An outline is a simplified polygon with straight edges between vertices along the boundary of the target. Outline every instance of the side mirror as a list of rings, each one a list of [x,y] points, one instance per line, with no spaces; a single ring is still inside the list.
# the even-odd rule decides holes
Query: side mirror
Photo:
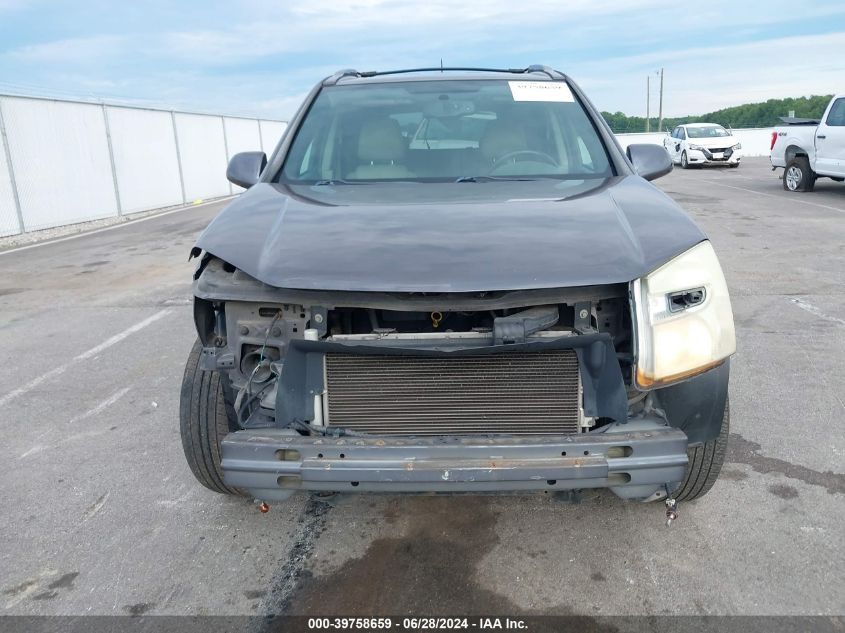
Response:
[[[633,144],[628,146],[626,153],[632,164],[636,173],[643,178],[650,181],[665,175],[671,172],[673,168],[673,164],[667,151],[663,146],[651,144]]]
[[[265,153],[260,151],[253,151],[251,152],[244,152],[235,154],[229,162],[226,174],[227,179],[232,183],[241,187],[248,188],[257,183],[262,172],[267,163],[267,158]]]

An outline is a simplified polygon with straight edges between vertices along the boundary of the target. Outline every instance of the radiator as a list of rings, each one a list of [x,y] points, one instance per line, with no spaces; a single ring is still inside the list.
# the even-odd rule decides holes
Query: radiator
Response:
[[[577,355],[572,349],[543,352],[429,356],[326,354],[327,426],[380,435],[404,435],[573,434],[579,432],[579,379]]]

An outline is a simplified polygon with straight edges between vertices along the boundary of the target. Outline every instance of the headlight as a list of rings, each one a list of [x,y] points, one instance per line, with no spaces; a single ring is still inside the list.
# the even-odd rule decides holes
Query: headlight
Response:
[[[691,150],[703,151],[705,149],[701,146],[692,144],[687,147]]]
[[[643,390],[658,387],[695,375],[716,366],[735,352],[736,346],[733,316],[726,282],[715,253],[709,241],[704,241],[633,283],[633,298],[635,305],[637,341],[636,385]]]
[[[732,146],[731,150],[738,150],[742,148],[741,143],[737,143],[736,145]]]

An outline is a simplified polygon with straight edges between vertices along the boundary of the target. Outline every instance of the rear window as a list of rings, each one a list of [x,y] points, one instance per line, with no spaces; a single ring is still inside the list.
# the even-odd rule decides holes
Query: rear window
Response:
[[[606,150],[588,116],[565,82],[488,80],[452,80],[395,82],[379,84],[325,87],[319,94],[297,132],[278,179],[291,184],[312,184],[329,181],[337,184],[386,181],[447,182],[470,178],[511,179],[551,178],[564,179],[604,178],[613,174]]]

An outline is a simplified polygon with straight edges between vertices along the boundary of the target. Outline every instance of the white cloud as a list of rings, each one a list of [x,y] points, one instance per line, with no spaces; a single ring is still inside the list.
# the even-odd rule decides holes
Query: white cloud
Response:
[[[781,97],[839,92],[845,83],[845,65],[842,61],[842,52],[845,48],[845,32],[820,35],[787,37],[727,46],[701,46],[673,52],[671,56],[654,53],[591,62],[580,65],[572,71],[599,108],[613,111],[620,110],[628,114],[645,115],[645,75],[662,65],[665,69],[664,113],[667,117],[708,112],[729,106]],[[652,115],[657,113],[657,85],[653,80]],[[602,79],[610,68],[615,79]]]
[[[103,89],[105,98],[113,94],[207,110],[290,116],[298,100],[316,81],[340,67],[356,67],[363,70],[438,65],[441,58],[449,65],[523,66],[532,63],[549,63],[574,76],[602,109],[645,113],[644,74],[666,67],[666,113],[694,113],[768,97],[833,91],[842,83],[842,33],[785,38],[781,35],[800,19],[820,30],[845,16],[845,3],[833,1],[804,2],[796,18],[793,0],[769,0],[764,11],[752,3],[718,0],[683,6],[664,0],[633,0],[622,5],[614,0],[532,0],[530,10],[509,0],[370,0],[283,2],[271,7],[260,0],[215,4],[213,0],[207,8],[190,2],[149,8],[148,23],[126,24],[126,31],[98,33],[92,25],[93,35],[26,45],[0,55],[0,63],[15,70],[4,81],[46,85],[53,90]]]

